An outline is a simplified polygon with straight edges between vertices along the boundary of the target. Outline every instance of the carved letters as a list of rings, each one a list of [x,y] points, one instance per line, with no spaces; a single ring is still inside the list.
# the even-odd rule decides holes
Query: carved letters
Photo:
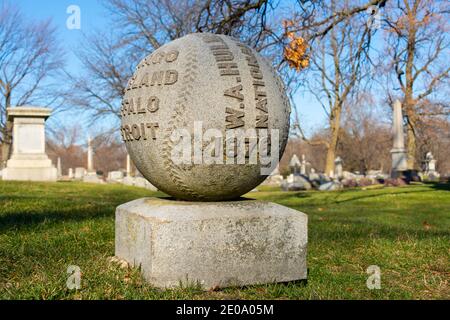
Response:
[[[153,70],[146,72],[141,72],[142,76],[138,79],[135,73],[128,83],[126,91],[135,90],[142,90],[142,88],[160,88],[175,84],[178,80],[178,71],[173,69],[166,69],[164,70]],[[121,113],[121,117],[131,117],[138,115],[152,114],[158,111],[160,107],[160,99],[155,95],[148,96],[142,95],[136,97],[124,98],[122,102]],[[128,125],[123,125],[120,129],[123,141],[128,142],[151,139],[155,140],[157,137],[156,131],[159,127],[158,123],[154,122],[148,123],[141,122]],[[177,60],[179,53],[176,49],[165,52],[156,52],[146,58],[137,66],[137,70],[148,66],[169,64]]]

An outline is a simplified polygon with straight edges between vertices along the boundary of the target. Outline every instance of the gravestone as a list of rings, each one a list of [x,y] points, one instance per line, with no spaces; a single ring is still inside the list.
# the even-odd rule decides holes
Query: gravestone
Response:
[[[131,161],[130,156],[131,155],[127,154],[126,159],[126,176],[130,176],[131,174]]]
[[[306,175],[306,169],[307,163],[306,158],[304,154],[302,154],[301,168],[300,171],[301,175]]]
[[[110,182],[122,182],[124,177],[124,175],[122,171],[112,171],[108,173],[108,178],[106,179]]]
[[[291,174],[287,178],[287,179],[282,182],[281,187],[282,191],[291,191],[310,190],[312,187],[308,177],[304,174],[302,174],[303,170],[306,174],[306,161],[303,154],[301,163],[296,154],[294,154],[291,159],[289,163],[290,171],[291,169]]]
[[[59,179],[62,175],[62,172],[61,159],[59,156],[57,159],[57,176]]]
[[[2,180],[46,181],[56,181],[57,177],[57,170],[45,152],[45,121],[51,115],[51,110],[47,108],[28,106],[7,108],[7,120],[13,124],[12,140],[12,154],[6,165],[2,173]]]
[[[338,181],[329,181],[331,182],[326,182],[320,185],[318,189],[320,191],[333,191],[342,189],[343,187],[342,183]]]
[[[69,179],[73,179],[74,177],[74,172],[73,168],[69,168],[68,171],[68,177]]]
[[[297,175],[300,174],[301,167],[301,163],[299,159],[296,154],[294,154],[291,159],[289,163],[289,166],[293,175]]]
[[[264,185],[275,186],[280,186],[283,181],[283,177],[280,173],[279,168],[279,164],[278,164],[275,169],[262,184]]]
[[[424,180],[438,181],[440,177],[440,173],[436,171],[436,159],[434,159],[434,157],[431,152],[427,152],[425,160],[425,172],[423,176]]]
[[[145,279],[154,286],[163,288],[189,284],[198,284],[204,289],[288,281],[306,278],[307,216],[301,212],[269,202],[246,199],[240,196],[256,187],[273,171],[286,145],[289,126],[290,106],[281,80],[272,68],[256,51],[230,37],[204,33],[191,34],[160,47],[139,64],[126,89],[121,110],[122,118],[121,133],[132,161],[142,175],[159,189],[176,198],[143,198],[123,204],[116,209],[115,252],[118,258],[140,267]],[[252,163],[252,139],[256,139],[260,158]],[[180,154],[189,156],[180,159]],[[205,133],[205,138],[197,133]],[[262,156],[271,153],[266,159]]]
[[[434,158],[434,157],[431,152],[427,152],[426,157],[426,172],[429,173],[434,173],[436,170],[436,161]]]
[[[138,187],[145,188],[152,191],[157,191],[157,188],[151,184],[148,180],[143,177],[141,177],[137,176],[139,177],[134,177],[134,186]]]
[[[86,169],[82,167],[76,167],[75,170],[74,179],[78,180],[82,180],[86,173]]]
[[[335,160],[334,162],[335,166],[334,177],[337,179],[342,179],[343,177],[343,165],[342,167],[343,162],[341,158],[341,157],[338,156]]]
[[[95,169],[94,168],[92,140],[89,135],[88,139],[87,160],[87,172],[83,177],[83,182],[92,183],[104,183],[104,181],[98,177],[98,176]]]

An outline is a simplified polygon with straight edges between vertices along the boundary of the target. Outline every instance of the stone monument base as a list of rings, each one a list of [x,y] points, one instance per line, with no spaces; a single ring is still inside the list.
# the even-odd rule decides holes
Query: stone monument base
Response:
[[[10,160],[7,161],[7,165],[5,169],[3,169],[2,176],[2,180],[34,181],[57,181],[57,169],[52,164],[51,160],[44,154],[22,154],[20,155],[13,155]]]
[[[405,149],[397,148],[395,148],[390,151],[391,152],[392,162],[391,177],[394,178],[398,178],[401,174],[401,172],[405,171],[408,169],[407,164],[407,160],[408,158],[407,153]]]
[[[158,198],[142,198],[120,205],[116,210],[115,233],[115,256],[135,266],[140,266],[145,279],[154,286],[162,288],[199,284],[205,289],[234,286],[293,281],[307,278],[306,256],[307,252],[307,217],[304,213],[273,203],[247,199],[223,202],[189,202]]]

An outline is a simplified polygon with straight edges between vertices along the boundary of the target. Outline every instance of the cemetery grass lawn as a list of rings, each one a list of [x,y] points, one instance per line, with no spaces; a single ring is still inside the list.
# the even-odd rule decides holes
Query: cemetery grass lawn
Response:
[[[0,182],[0,299],[450,299],[449,285],[450,273],[450,185],[427,184],[396,188],[355,189],[333,192],[280,192],[268,187],[259,187],[260,192],[250,193],[247,197],[273,201],[307,213],[309,217],[308,282],[264,285],[204,292],[195,287],[180,288],[172,290],[158,290],[144,283],[137,269],[122,269],[107,260],[114,254],[114,210],[117,205],[144,196],[162,195],[143,189],[118,185],[99,185],[70,182],[38,183]],[[81,290],[69,290],[66,286],[68,265],[78,265],[82,270]],[[375,264],[381,268],[381,290],[368,290],[366,268]]]

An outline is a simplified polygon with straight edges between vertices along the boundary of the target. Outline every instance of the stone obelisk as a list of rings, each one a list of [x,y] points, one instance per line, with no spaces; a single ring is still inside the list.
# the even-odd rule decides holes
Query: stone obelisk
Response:
[[[402,175],[402,171],[403,172],[407,170],[407,153],[404,144],[403,120],[402,111],[402,106],[400,100],[395,100],[393,107],[393,129],[392,127],[393,135],[393,149],[391,149],[392,162],[391,177],[396,178]]]
[[[93,163],[93,155],[92,144],[92,140],[90,136],[88,138],[87,161],[87,168],[88,174],[94,172]]]
[[[93,153],[92,140],[90,136],[88,138],[87,160],[87,174],[83,176],[83,180],[84,182],[97,183],[104,183],[104,181],[97,176],[97,172],[94,168],[93,161]]]
[[[131,155],[127,154],[126,161],[126,176],[130,176],[131,174],[131,161],[130,156]]]
[[[302,175],[306,175],[306,158],[304,154],[302,154],[301,168],[300,172]]]
[[[62,172],[61,159],[59,156],[57,159],[57,174],[58,178],[62,176]]]

